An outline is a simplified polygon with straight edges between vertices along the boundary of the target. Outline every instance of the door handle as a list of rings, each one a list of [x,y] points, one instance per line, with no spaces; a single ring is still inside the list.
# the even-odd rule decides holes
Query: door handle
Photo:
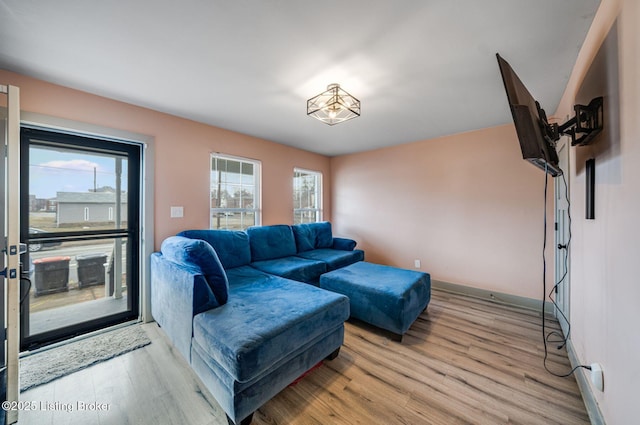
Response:
[[[557,247],[559,249],[567,249],[568,247],[568,245],[558,244]]]

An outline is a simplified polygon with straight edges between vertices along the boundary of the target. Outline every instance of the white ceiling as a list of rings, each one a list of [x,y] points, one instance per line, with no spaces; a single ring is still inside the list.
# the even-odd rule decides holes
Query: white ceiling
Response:
[[[511,119],[495,56],[498,51],[510,64],[550,115],[555,111],[600,0],[287,0],[0,0],[0,67],[40,79],[330,156],[431,138],[508,123]],[[329,83],[337,83],[362,102],[362,117],[330,127],[306,116],[306,100],[325,90]]]

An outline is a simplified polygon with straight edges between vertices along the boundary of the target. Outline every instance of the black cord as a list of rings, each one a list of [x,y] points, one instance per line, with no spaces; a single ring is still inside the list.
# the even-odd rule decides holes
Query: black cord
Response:
[[[21,262],[19,265],[21,271],[20,278],[20,292],[22,292],[22,287],[21,283],[22,281],[26,281],[28,283],[28,287],[24,294],[25,295],[21,295],[20,300],[20,304],[22,304],[28,295],[31,289],[32,285],[31,279],[27,276],[29,276],[28,272],[22,272],[22,269],[23,265]]]
[[[32,284],[30,279],[26,277],[22,276],[21,275],[20,281],[27,281],[28,283],[28,288],[25,292],[24,295],[21,296],[20,300],[20,304],[22,304],[28,295],[30,291]]]
[[[566,344],[569,338],[571,326],[568,319],[561,310],[555,300],[551,296],[565,279],[568,273],[568,255],[571,238],[571,226],[570,205],[567,182],[563,172],[562,176],[565,187],[565,195],[567,202],[567,209],[569,232],[569,237],[566,245],[564,262],[565,266],[564,272],[560,279],[556,282],[548,296],[558,312],[562,315],[567,324],[567,335],[565,336],[557,331],[552,331],[546,335],[545,324],[545,302],[547,297],[546,284],[546,256],[545,254],[547,242],[547,205],[548,183],[548,167],[545,163],[544,205],[544,230],[542,255],[543,259],[543,295],[541,311],[542,321],[542,332],[544,348],[544,355],[543,364],[546,371],[554,376],[563,378],[572,375],[577,369],[583,368],[591,371],[591,367],[586,365],[578,365],[565,374],[559,374],[552,371],[547,366],[548,351],[547,342],[560,343],[557,349],[563,348]],[[560,340],[551,340],[550,336],[559,336]]]
[[[568,195],[568,186],[564,172],[561,176],[564,184],[565,192],[565,198],[567,203],[568,231],[568,239],[565,246],[564,259],[564,273],[551,289],[547,296],[558,312],[567,324],[567,332],[564,336],[562,332],[554,331],[550,332],[546,337],[546,340],[551,343],[558,343],[557,349],[561,349],[566,345],[570,335],[571,329],[571,325],[567,317],[557,303],[556,299],[553,295],[558,293],[558,289],[562,282],[564,282],[568,274],[568,267],[569,249],[572,237],[571,230],[570,201]],[[551,339],[552,336],[557,337],[556,339]]]

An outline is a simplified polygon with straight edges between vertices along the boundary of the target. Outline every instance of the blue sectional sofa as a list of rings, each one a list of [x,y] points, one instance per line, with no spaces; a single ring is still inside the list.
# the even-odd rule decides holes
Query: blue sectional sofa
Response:
[[[225,269],[247,264],[266,273],[302,282],[318,285],[320,275],[327,272],[364,260],[364,251],[355,249],[356,243],[353,239],[333,237],[331,223],[326,222],[292,225],[274,225],[249,227],[246,232],[238,231],[189,230],[178,233],[178,236],[205,240],[216,250]],[[227,251],[230,245],[237,249],[231,252]]]
[[[364,260],[364,252],[355,249],[355,241],[332,237],[330,222],[289,226],[285,225],[254,227],[245,231],[211,230],[187,230],[162,242],[161,252],[151,255],[151,296],[153,317],[224,409],[231,424],[249,424],[254,411],[305,372],[324,359],[337,357],[344,335],[344,321],[349,318],[349,301],[347,296],[316,288],[322,273]]]

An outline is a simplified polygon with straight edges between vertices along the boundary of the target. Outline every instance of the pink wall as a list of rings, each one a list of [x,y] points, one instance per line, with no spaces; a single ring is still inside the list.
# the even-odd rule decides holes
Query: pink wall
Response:
[[[640,275],[640,142],[640,30],[640,3],[635,0],[603,0],[582,50],[556,116],[570,114],[572,104],[586,102],[593,96],[604,95],[605,127],[602,135],[588,147],[573,148],[571,153],[572,167],[570,182],[573,217],[573,237],[571,245],[571,294],[570,318],[572,326],[572,343],[579,361],[584,364],[599,362],[604,369],[605,392],[593,391],[607,424],[622,424],[637,423],[640,416],[640,384],[640,333],[637,328],[640,323],[640,285],[637,280]],[[585,220],[585,183],[584,160],[591,157],[596,160],[595,220]]]
[[[420,259],[422,270],[430,272],[432,279],[526,297],[540,299],[542,291],[542,267],[544,184],[545,174],[522,159],[514,127],[507,125],[361,153],[333,158],[331,162],[332,172],[333,216],[336,232],[354,237],[365,251],[367,260],[413,269],[415,259]],[[552,250],[546,256],[553,265]]]
[[[0,83],[20,85],[23,110],[151,135],[156,144],[155,217],[156,248],[163,238],[182,229],[208,227],[208,153],[216,151],[259,159],[263,162],[263,223],[291,222],[291,174],[294,166],[323,171],[325,179],[325,218],[334,220],[335,233],[356,238],[370,260],[412,269],[414,259],[421,259],[423,270],[429,271],[434,279],[533,298],[540,298],[543,174],[521,159],[513,126],[498,127],[330,159],[288,147],[65,88],[0,70]],[[571,254],[571,302],[572,344],[581,363],[600,362],[604,367],[605,393],[594,392],[608,424],[628,424],[640,417],[639,393],[640,359],[640,284],[640,228],[639,222],[640,200],[640,63],[640,4],[635,0],[603,0],[556,114],[559,118],[571,113],[571,106],[591,89],[590,71],[616,18],[617,56],[605,58],[605,65],[618,60],[616,71],[608,76],[601,89],[610,91],[617,83],[619,100],[607,121],[617,123],[596,146],[572,150],[571,196],[574,221]],[[584,157],[596,157],[596,220],[584,220]],[[169,219],[170,205],[184,205],[185,219]]]
[[[262,187],[263,224],[291,223],[293,206],[292,193],[293,167],[299,167],[322,172],[324,177],[324,219],[331,220],[330,179],[330,158],[323,156],[158,112],[55,85],[0,69],[0,83],[19,86],[21,90],[21,110],[153,136],[155,140],[155,243],[156,250],[164,238],[184,229],[209,227],[209,153],[217,152],[256,159],[262,161]],[[184,218],[178,219],[169,217],[171,206],[184,206]]]

